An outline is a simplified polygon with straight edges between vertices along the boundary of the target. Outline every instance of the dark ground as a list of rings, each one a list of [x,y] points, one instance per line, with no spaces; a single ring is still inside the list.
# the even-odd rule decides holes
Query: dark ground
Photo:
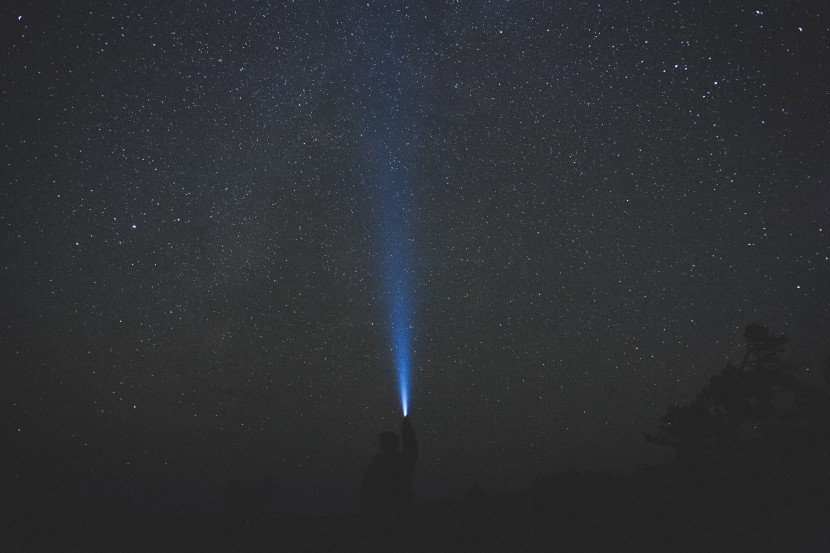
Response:
[[[627,475],[596,473],[558,475],[539,479],[523,493],[495,496],[474,488],[458,501],[419,505],[408,526],[391,535],[374,536],[358,517],[262,520],[261,528],[229,514],[149,514],[115,513],[43,515],[5,514],[5,552],[66,551],[184,552],[189,551],[554,551],[777,551],[810,552],[830,551],[830,487],[825,479],[808,478],[803,474],[700,475],[673,468],[654,468]]]

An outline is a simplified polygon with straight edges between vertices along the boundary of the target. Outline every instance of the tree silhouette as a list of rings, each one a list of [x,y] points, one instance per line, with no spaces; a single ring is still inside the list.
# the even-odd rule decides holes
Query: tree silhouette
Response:
[[[795,373],[805,366],[782,361],[781,356],[789,341],[789,336],[770,333],[768,328],[759,324],[750,324],[745,330],[746,352],[740,364],[728,363],[720,374],[712,376],[708,385],[698,392],[690,405],[669,407],[656,434],[646,435],[647,440],[657,445],[674,448],[677,462],[705,466],[729,467],[749,461],[782,462],[786,452],[804,451],[824,443],[821,437],[827,430],[827,395],[802,381]]]

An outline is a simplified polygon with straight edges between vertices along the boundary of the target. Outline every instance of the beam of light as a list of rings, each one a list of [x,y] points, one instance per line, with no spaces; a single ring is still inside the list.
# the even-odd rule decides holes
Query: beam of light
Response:
[[[415,105],[411,76],[412,72],[407,54],[412,34],[411,25],[400,6],[386,6],[379,4],[371,8],[364,42],[366,55],[361,66],[359,87],[363,92],[365,110],[362,119],[365,124],[363,136],[374,200],[374,210],[380,248],[380,270],[388,320],[391,359],[403,415],[407,416],[411,397],[411,364],[413,348],[413,293],[411,225],[414,169]]]
[[[400,233],[393,231],[388,242],[386,276],[387,296],[390,327],[391,345],[401,404],[404,416],[408,414],[411,353],[411,313],[410,286],[405,243],[401,243],[400,239],[403,229],[399,229]]]
[[[403,161],[401,139],[395,132],[382,132],[384,143],[376,152],[382,154],[379,160],[378,206],[381,253],[380,261],[388,323],[391,354],[401,406],[404,416],[408,414],[410,400],[412,343],[412,244],[409,220],[411,215],[410,174],[407,163]]]

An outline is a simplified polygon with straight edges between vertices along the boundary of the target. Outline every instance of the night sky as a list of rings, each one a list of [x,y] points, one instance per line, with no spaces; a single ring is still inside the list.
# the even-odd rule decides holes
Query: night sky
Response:
[[[830,325],[830,7],[824,2],[682,2],[293,2],[20,2],[0,10],[0,225],[0,425],[4,482],[33,509],[47,504],[148,509],[222,508],[221,490],[230,480],[271,481],[276,514],[346,513],[356,510],[359,484],[382,430],[397,428],[401,415],[394,346],[411,361],[410,414],[422,447],[414,486],[421,501],[457,497],[473,483],[492,490],[521,489],[541,473],[588,468],[626,469],[662,458],[645,439],[669,404],[686,402],[730,359],[740,359],[743,328],[754,320],[791,335],[794,358],[826,355]]]

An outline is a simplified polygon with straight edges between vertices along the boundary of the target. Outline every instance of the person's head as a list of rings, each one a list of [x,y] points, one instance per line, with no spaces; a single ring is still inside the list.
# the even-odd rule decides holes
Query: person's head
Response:
[[[398,437],[395,433],[390,431],[387,431],[380,434],[379,439],[380,444],[382,451],[386,452],[390,452],[397,451],[399,446],[399,442]]]

